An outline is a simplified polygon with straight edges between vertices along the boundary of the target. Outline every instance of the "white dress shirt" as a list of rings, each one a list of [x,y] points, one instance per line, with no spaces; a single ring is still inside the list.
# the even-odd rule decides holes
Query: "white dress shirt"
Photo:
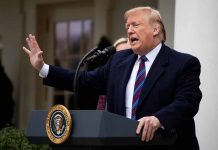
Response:
[[[39,73],[39,76],[42,78],[46,78],[49,72],[49,65],[48,64],[44,64],[42,68]]]
[[[132,103],[134,88],[136,78],[140,62],[139,58],[142,56],[138,56],[138,57],[135,63],[129,80],[126,88],[125,102],[126,116],[127,118],[131,118],[132,112]],[[162,46],[162,43],[161,43],[157,46],[146,55],[145,55],[147,59],[147,61],[145,61],[146,74],[145,76],[147,75],[154,61]]]

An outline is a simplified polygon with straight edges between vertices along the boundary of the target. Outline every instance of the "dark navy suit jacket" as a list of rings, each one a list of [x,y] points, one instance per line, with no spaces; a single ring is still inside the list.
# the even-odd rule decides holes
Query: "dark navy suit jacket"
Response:
[[[140,96],[140,100],[136,115],[137,119],[147,116],[155,115],[158,118],[165,129],[166,130],[176,129],[178,136],[176,143],[177,149],[181,148],[181,147],[195,150],[199,149],[197,139],[195,133],[195,126],[193,118],[198,111],[200,102],[202,95],[199,87],[200,83],[200,79],[199,79],[201,68],[199,60],[195,57],[190,55],[178,52],[170,48],[163,44],[159,53],[153,63],[148,73]],[[87,88],[94,88],[94,89],[107,94],[108,111],[114,113],[125,116],[125,95],[126,87],[130,77],[133,66],[138,56],[131,50],[126,50],[115,53],[106,65],[90,72],[81,72],[79,79],[80,86]],[[44,84],[68,90],[73,90],[74,71],[70,71],[52,66],[50,66],[49,74],[44,80]]]

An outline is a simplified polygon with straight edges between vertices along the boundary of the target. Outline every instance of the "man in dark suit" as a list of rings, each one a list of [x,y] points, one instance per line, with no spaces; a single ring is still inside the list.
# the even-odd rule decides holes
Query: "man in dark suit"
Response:
[[[149,7],[139,7],[126,11],[125,16],[127,33],[131,49],[118,52],[110,59],[106,65],[90,72],[81,72],[79,79],[80,85],[103,91],[107,94],[107,107],[108,111],[114,113],[134,119],[139,121],[136,133],[141,135],[141,141],[151,141],[156,130],[160,128],[166,131],[176,129],[178,137],[174,145],[166,149],[183,149],[188,148],[194,150],[198,150],[199,148],[195,132],[195,124],[193,118],[198,111],[200,102],[202,95],[199,88],[200,84],[200,63],[196,57],[186,54],[178,52],[168,47],[164,44],[165,40],[165,29],[159,12]],[[32,64],[40,73],[44,80],[44,84],[68,90],[73,90],[73,83],[74,71],[71,71],[44,64],[42,53],[33,35],[29,35],[27,42],[31,50],[27,50],[24,46],[23,50],[28,53]]]

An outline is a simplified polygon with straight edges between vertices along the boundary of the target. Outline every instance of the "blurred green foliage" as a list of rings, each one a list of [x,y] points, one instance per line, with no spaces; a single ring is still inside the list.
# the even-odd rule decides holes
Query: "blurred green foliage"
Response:
[[[39,145],[31,144],[26,137],[25,134],[24,130],[20,129],[17,129],[13,127],[5,127],[7,128],[3,128],[0,132],[0,150],[52,150],[52,148],[48,145]]]

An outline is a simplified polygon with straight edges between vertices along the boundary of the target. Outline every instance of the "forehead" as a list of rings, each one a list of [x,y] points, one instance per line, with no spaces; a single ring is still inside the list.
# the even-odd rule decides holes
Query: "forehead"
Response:
[[[148,20],[148,14],[144,13],[146,12],[140,11],[135,11],[130,13],[129,13],[127,17],[126,18],[126,24],[130,24],[134,22],[147,22]]]

